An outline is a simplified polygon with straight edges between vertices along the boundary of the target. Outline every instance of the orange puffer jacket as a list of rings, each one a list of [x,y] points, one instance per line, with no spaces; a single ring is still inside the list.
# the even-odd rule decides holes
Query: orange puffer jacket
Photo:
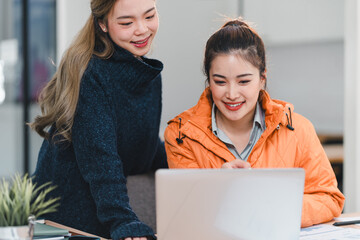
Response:
[[[266,128],[247,159],[252,168],[303,168],[305,172],[305,182],[302,213],[302,221],[301,226],[305,227],[331,220],[341,214],[345,199],[337,187],[337,182],[335,175],[311,122],[299,114],[291,113],[293,106],[285,102],[271,99],[266,91],[262,91],[262,98],[261,105],[265,112],[265,120]],[[211,117],[212,103],[210,91],[207,87],[201,96],[197,105],[179,115],[169,122],[165,132],[165,145],[170,168],[220,168],[224,162],[235,160],[235,158],[222,141],[213,134],[211,128]],[[181,136],[179,142],[179,129]],[[180,124],[179,118],[181,118],[181,129]]]

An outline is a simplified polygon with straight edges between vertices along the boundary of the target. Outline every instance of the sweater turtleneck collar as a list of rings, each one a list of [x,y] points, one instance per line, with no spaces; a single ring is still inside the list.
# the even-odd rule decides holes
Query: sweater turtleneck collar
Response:
[[[144,57],[137,58],[130,52],[120,47],[114,43],[114,51],[113,55],[109,59],[114,65],[112,69],[112,75],[119,75],[124,86],[131,91],[137,91],[147,87],[146,86],[160,74],[163,68],[163,64],[159,60],[151,59]],[[120,62],[121,66],[118,65]]]
[[[112,55],[107,59],[101,58],[94,56],[97,60],[93,63],[91,68],[101,69],[103,76],[108,76],[109,80],[113,82],[118,82],[125,89],[130,92],[141,92],[147,89],[147,86],[154,81],[161,80],[160,74],[163,69],[163,64],[159,60],[153,59],[148,58],[143,56],[139,58],[135,57],[132,53],[112,42],[114,47],[114,51]]]

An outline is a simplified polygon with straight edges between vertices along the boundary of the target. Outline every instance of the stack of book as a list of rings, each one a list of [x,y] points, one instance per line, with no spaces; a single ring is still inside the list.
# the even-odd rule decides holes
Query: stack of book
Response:
[[[71,236],[71,235],[68,230],[40,223],[36,223],[34,227],[34,231],[33,240],[59,240],[66,239]]]
[[[36,224],[34,226],[34,233],[33,240],[61,240],[65,239],[72,240],[107,240],[107,239],[88,233],[82,231],[77,229],[73,228],[54,222],[50,220],[40,219],[41,220],[36,220]]]

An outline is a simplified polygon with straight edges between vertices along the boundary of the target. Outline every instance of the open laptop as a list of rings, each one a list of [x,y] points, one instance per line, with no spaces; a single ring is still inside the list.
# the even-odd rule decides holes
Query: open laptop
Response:
[[[270,240],[286,240],[299,239],[301,220],[302,204],[305,174],[303,169],[295,168],[287,169],[161,169],[156,172],[156,205],[157,235],[159,240],[237,240],[241,239]]]

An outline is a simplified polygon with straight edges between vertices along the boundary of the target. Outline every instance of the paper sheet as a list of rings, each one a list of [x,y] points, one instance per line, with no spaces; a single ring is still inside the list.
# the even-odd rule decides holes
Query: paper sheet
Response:
[[[19,237],[15,228],[9,228],[11,227],[6,228],[4,227],[0,229],[0,240],[5,239],[17,239]]]
[[[331,225],[325,224],[321,224],[306,228],[302,228],[300,234],[300,240],[351,240],[360,239],[360,229],[350,228],[336,227]]]

